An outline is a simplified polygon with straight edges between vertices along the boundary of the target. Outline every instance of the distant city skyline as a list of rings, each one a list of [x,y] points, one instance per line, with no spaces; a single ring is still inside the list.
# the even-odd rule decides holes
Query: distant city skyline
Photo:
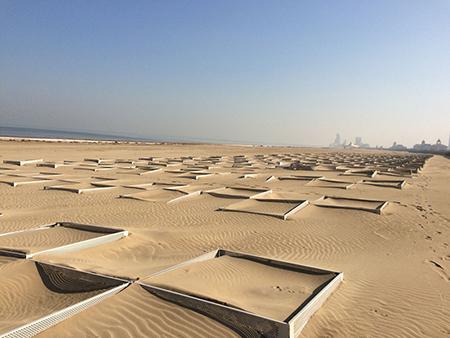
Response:
[[[415,146],[419,144],[424,143],[429,145],[438,144],[440,141],[440,144],[444,145],[448,148],[450,148],[450,133],[449,131],[448,144],[445,143],[445,138],[443,139],[438,137],[434,141],[430,140],[421,139],[420,141],[418,140],[413,144],[409,145],[398,142],[394,140],[391,144],[386,146],[384,145],[372,145],[366,142],[364,138],[360,136],[356,136],[352,138],[348,138],[342,137],[340,133],[336,133],[336,135],[333,142],[329,143],[330,147],[337,147],[347,145],[354,145],[359,146],[363,148],[373,148],[380,147],[388,148],[394,145],[400,146],[404,146],[411,149]]]
[[[237,143],[328,146],[337,131],[352,141],[360,135],[367,144],[388,147],[395,141],[410,147],[423,139],[432,144],[439,138],[444,143],[448,139],[450,126],[450,43],[450,2],[441,0],[421,1],[340,1],[336,2],[266,1],[193,1],[77,2],[49,0],[45,1],[0,1],[0,125],[192,141],[224,140]]]

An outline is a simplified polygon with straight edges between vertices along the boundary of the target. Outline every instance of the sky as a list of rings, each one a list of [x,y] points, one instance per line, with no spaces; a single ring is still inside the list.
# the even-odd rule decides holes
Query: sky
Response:
[[[248,143],[308,145],[325,146],[333,141],[336,133],[349,140],[359,136],[372,145],[390,146],[394,141],[410,146],[423,140],[434,143],[438,137],[447,145],[450,131],[450,0],[439,0],[269,1],[265,0],[143,1],[0,0],[0,126],[25,127],[103,133],[178,140],[221,140]]]

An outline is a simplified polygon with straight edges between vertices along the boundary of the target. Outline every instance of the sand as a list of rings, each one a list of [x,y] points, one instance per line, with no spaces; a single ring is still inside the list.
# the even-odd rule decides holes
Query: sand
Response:
[[[6,332],[44,316],[86,299],[100,293],[103,289],[86,291],[76,290],[78,291],[71,290],[70,285],[65,285],[65,283],[73,283],[74,280],[65,279],[60,276],[50,281],[46,281],[41,277],[41,273],[44,275],[50,271],[41,270],[39,273],[36,263],[24,260],[16,260],[0,266],[0,276],[1,280],[0,287],[0,334]]]
[[[18,251],[26,253],[32,253],[65,245],[101,236],[101,233],[86,231],[58,226],[57,227],[47,228],[36,230],[25,231],[2,236],[0,236],[0,249]]]
[[[344,272],[345,281],[311,319],[302,333],[302,337],[447,337],[450,314],[449,261],[450,213],[448,198],[450,191],[450,160],[440,156],[432,157],[420,172],[409,177],[391,176],[405,173],[380,169],[374,180],[407,180],[404,189],[357,184],[363,177],[339,176],[342,171],[287,170],[277,165],[289,153],[304,153],[303,160],[341,162],[349,166],[354,163],[388,166],[402,165],[405,154],[376,151],[351,150],[338,152],[324,149],[225,146],[219,145],[157,145],[76,143],[0,142],[0,160],[42,158],[46,162],[74,161],[78,165],[86,158],[133,159],[149,156],[161,161],[192,156],[191,162],[204,161],[207,156],[216,155],[224,156],[207,170],[217,174],[201,178],[198,182],[212,185],[211,189],[229,186],[244,186],[299,194],[310,201],[315,201],[324,195],[389,201],[389,206],[382,215],[358,210],[323,208],[311,204],[287,221],[255,214],[216,211],[221,207],[238,202],[237,198],[223,199],[206,194],[178,203],[146,203],[117,197],[139,191],[121,186],[115,189],[83,194],[54,190],[44,190],[41,184],[14,187],[0,183],[0,232],[16,231],[64,221],[124,228],[130,232],[130,236],[115,242],[71,253],[39,256],[40,260],[116,276],[144,279],[157,271],[218,248],[233,250]],[[149,301],[136,285],[44,332],[42,336],[88,336],[111,337],[138,336],[163,336],[190,337],[233,336],[234,332],[210,319],[174,304]],[[291,180],[265,182],[257,177],[239,181],[239,176],[251,172],[277,176],[300,175],[322,175],[328,178],[356,183],[351,189],[319,188]],[[5,295],[0,301],[0,309],[7,309],[11,314],[4,323],[13,326],[19,313],[39,314],[40,309],[31,302],[11,302]],[[93,176],[121,176],[124,169],[116,168],[98,173],[69,166],[46,170],[94,181]],[[192,184],[197,180],[177,178],[178,173],[164,172],[194,165],[175,164],[144,176],[152,181]],[[233,168],[232,161],[236,155],[246,155],[247,161]],[[42,171],[34,165],[13,168],[23,172]],[[12,263],[0,261],[0,269]],[[152,311],[144,311],[150,302]],[[262,153],[266,157],[254,157]]]
[[[41,333],[38,337],[75,337],[166,337],[170,338],[187,337],[209,337],[213,336],[226,338],[239,337],[233,331],[214,320],[190,310],[163,300],[151,294],[140,286],[135,284],[116,295],[107,299],[93,307],[59,324],[54,328]]]
[[[124,195],[119,196],[123,198],[133,199],[142,201],[155,202],[167,202],[180,197],[186,195],[178,191],[167,190],[160,188],[162,189],[157,189],[140,192]]]

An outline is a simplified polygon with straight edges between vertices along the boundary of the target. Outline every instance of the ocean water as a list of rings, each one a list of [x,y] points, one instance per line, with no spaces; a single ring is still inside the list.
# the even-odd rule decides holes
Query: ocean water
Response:
[[[95,140],[106,140],[129,141],[155,141],[153,140],[130,137],[126,136],[110,135],[90,133],[53,130],[42,129],[28,128],[6,127],[0,127],[0,136],[17,137],[47,138],[54,139],[72,139]]]

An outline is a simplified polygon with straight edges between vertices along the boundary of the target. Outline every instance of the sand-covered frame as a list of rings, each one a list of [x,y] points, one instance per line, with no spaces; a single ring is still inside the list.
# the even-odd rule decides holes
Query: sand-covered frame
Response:
[[[8,164],[10,164],[19,166],[23,166],[31,164],[35,164],[43,162],[43,159],[27,159],[25,160],[3,160],[3,163]]]
[[[74,182],[61,185],[53,185],[45,186],[43,190],[54,190],[65,191],[78,194],[89,193],[115,189],[117,188],[117,186],[109,185],[104,184],[104,185],[93,184],[90,182]],[[66,182],[68,181],[60,180]]]
[[[198,297],[156,286],[144,280],[136,282],[146,290],[160,298],[188,308],[214,319],[238,332],[242,336],[286,337],[293,338],[298,336],[310,318],[336,289],[343,279],[343,272],[337,272],[276,260],[269,258],[238,252],[221,249],[216,250],[158,272],[148,277],[149,278],[169,272],[199,262],[217,258],[223,256],[242,258],[255,262],[291,271],[324,274],[334,274],[333,278],[313,293],[306,301],[301,304],[283,321],[263,316],[230,306],[224,303]]]
[[[372,212],[380,215],[388,204],[388,201],[365,199],[345,197],[331,196],[326,195],[313,202],[315,206],[331,208],[345,209],[358,210]]]
[[[199,196],[202,192],[201,188],[195,186],[187,185],[173,185],[171,186],[166,186],[160,189],[146,190],[136,193],[121,195],[118,197],[122,198],[148,202],[164,202],[170,204],[177,202],[183,201],[196,196]]]
[[[271,189],[261,188],[248,187],[240,186],[231,186],[229,187],[223,187],[205,191],[206,193],[215,197],[224,198],[241,198],[246,199],[261,193],[269,192],[273,191]]]
[[[403,189],[406,185],[406,180],[381,180],[375,179],[377,180],[366,179],[364,179],[357,183],[375,186],[380,187],[390,188]]]
[[[101,292],[93,296],[39,318],[6,332],[0,332],[0,337],[5,338],[25,338],[32,337],[65,320],[117,293],[124,289],[131,284],[129,281],[113,277],[87,272],[81,271],[66,267],[34,261],[39,270],[44,271],[44,270],[52,272],[60,279],[64,280],[65,284],[69,279],[80,281],[88,287],[92,284],[100,284],[99,289]],[[43,283],[52,283],[51,278],[46,278],[49,280]]]
[[[282,198],[271,198],[272,191],[266,191],[251,197],[224,207],[221,207],[217,210],[223,211],[238,212],[254,214],[258,215],[269,216],[286,220],[293,216],[297,212],[309,205],[309,201],[305,199],[294,198],[290,197]],[[264,205],[268,209],[272,206],[275,210],[269,210],[265,210]]]
[[[12,187],[16,187],[24,185],[41,184],[50,183],[54,181],[54,179],[50,178],[43,178],[41,175],[41,178],[37,178],[32,176],[28,176],[8,175],[3,176],[5,177],[0,178],[0,183],[6,184],[12,186]]]
[[[0,238],[7,236],[19,236],[22,234],[31,234],[38,231],[50,231],[54,228],[59,227],[78,230],[86,232],[91,232],[98,233],[99,236],[58,246],[46,248],[32,252],[28,252],[18,249],[16,250],[12,248],[0,248],[0,255],[29,259],[41,254],[54,253],[64,253],[76,251],[111,242],[119,239],[128,236],[128,231],[123,229],[82,224],[67,222],[60,222],[31,229],[0,234]]]
[[[352,188],[355,184],[355,183],[348,181],[344,181],[335,179],[325,178],[320,178],[309,181],[306,185],[306,186],[310,187],[321,188],[329,188],[344,189],[348,189]]]
[[[339,175],[344,176],[360,176],[374,178],[378,173],[378,171],[373,169],[357,169],[353,168],[355,169],[349,169]]]

